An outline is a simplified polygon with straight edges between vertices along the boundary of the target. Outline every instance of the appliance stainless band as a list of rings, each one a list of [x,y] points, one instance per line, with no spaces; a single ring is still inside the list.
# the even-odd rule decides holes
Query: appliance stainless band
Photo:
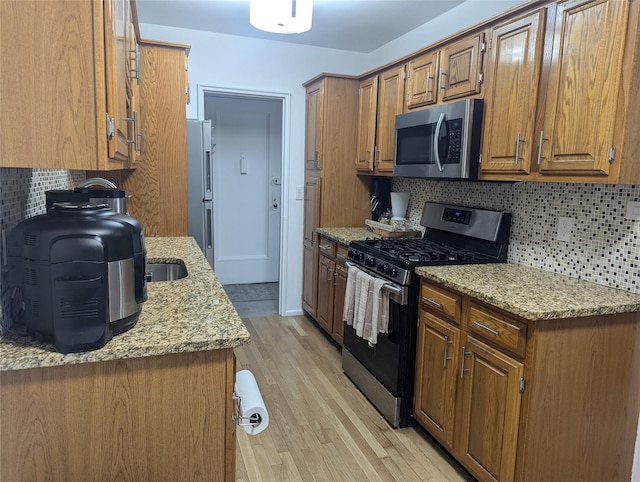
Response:
[[[371,373],[368,369],[358,361],[347,349],[343,349],[342,356],[342,367],[344,371],[367,397],[394,428],[400,426],[400,407],[401,397],[395,396],[388,391]]]
[[[107,265],[108,274],[109,312],[109,322],[113,322],[131,316],[140,310],[140,305],[136,302],[135,295],[135,270],[133,257],[121,260],[109,262]]]

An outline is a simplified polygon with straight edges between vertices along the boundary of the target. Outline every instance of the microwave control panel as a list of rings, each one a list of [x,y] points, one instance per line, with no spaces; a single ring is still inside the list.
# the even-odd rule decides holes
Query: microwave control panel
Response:
[[[447,120],[447,126],[449,134],[448,136],[449,142],[449,146],[447,158],[447,163],[456,163],[460,162],[461,158],[462,121],[462,119]]]

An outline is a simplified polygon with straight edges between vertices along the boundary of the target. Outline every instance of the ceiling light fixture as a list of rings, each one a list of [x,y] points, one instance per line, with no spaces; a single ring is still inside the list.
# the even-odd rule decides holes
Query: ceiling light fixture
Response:
[[[312,0],[250,0],[250,22],[254,27],[267,32],[288,34],[293,33],[301,33],[310,30],[312,23]]]

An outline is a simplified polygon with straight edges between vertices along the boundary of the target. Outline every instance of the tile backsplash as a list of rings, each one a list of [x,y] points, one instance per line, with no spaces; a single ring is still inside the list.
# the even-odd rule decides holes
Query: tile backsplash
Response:
[[[640,293],[640,222],[624,219],[628,201],[640,201],[640,185],[612,185],[532,182],[502,183],[456,181],[429,181],[421,179],[393,178],[392,190],[411,193],[406,219],[419,226],[423,206],[426,201],[440,202],[509,211],[513,213],[508,260],[636,293]],[[557,241],[558,216],[573,218],[573,228],[569,242]]]
[[[0,227],[5,236],[21,220],[45,212],[45,191],[52,189],[69,189],[76,186],[86,179],[85,171],[77,171],[46,169],[32,169],[0,168]],[[3,264],[3,269],[0,284],[0,292],[2,303],[0,323],[0,334],[4,333],[5,329],[10,326],[12,321],[11,317],[13,301],[11,297],[11,292],[8,288]],[[4,237],[0,241],[0,252],[4,252]]]

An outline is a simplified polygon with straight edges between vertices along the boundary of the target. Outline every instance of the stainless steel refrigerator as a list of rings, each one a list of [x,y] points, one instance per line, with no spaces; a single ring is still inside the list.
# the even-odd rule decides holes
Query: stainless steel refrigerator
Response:
[[[188,181],[188,235],[194,237],[205,255],[210,265],[214,269],[214,248],[213,244],[214,216],[213,209],[214,205],[213,184],[213,160],[214,146],[212,125],[210,120],[187,119],[187,159]]]

